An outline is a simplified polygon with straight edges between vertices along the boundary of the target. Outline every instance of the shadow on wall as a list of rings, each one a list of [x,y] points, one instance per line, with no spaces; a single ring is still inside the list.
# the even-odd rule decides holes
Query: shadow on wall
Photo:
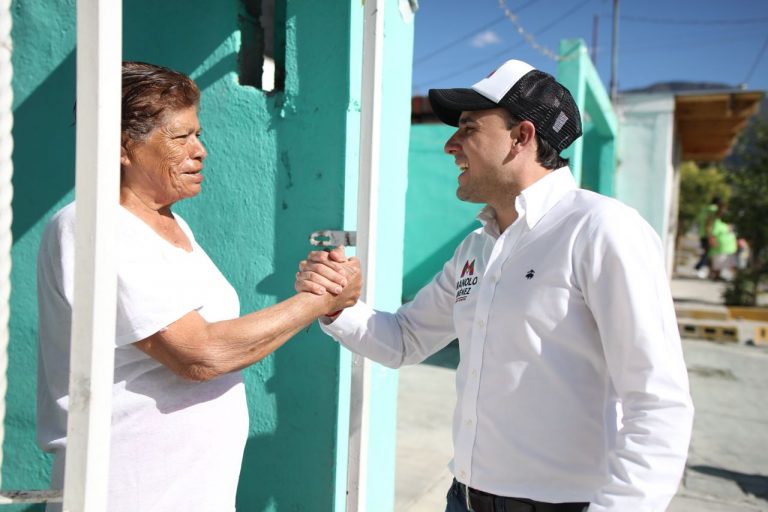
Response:
[[[247,442],[238,491],[238,510],[333,510],[336,463],[336,420],[339,398],[339,348],[313,324],[298,334],[269,358],[274,365],[271,377],[262,385],[259,363],[245,374],[248,387],[266,385],[266,391],[274,401],[277,428],[269,434],[258,433]],[[321,229],[341,229],[343,221],[343,186],[345,134],[343,128],[345,108],[333,107],[339,118],[329,122],[329,111],[324,112],[305,96],[292,98],[296,112],[285,119],[279,115],[285,95],[277,95],[271,121],[277,133],[274,206],[274,271],[257,285],[258,292],[281,300],[293,294],[293,277],[300,261],[314,248],[308,243],[309,233]],[[302,34],[302,27],[296,27],[296,34]]]
[[[14,112],[14,198],[13,239],[18,240],[75,186],[75,131],[76,69],[75,54],[73,50],[52,72],[47,78]],[[193,16],[194,12],[205,13],[211,7],[202,0],[184,3],[188,17],[181,19],[177,7],[164,2],[145,0],[126,4],[124,16],[124,57],[167,65],[189,74],[234,31],[236,20],[215,27],[210,16]],[[236,69],[236,55],[231,55],[208,70],[196,80],[203,90],[224,74]],[[190,26],[187,21],[197,18],[198,27]]]
[[[13,154],[14,168],[13,184],[14,190],[12,231],[14,240],[19,240],[60,200],[74,187],[75,129],[75,55],[74,50],[57,66],[47,78],[14,112],[14,150]]]
[[[210,184],[218,188],[205,191],[207,197],[195,198],[184,208],[196,209],[189,222],[201,228],[201,240],[214,261],[226,263],[222,269],[239,292],[243,312],[261,308],[292,295],[293,276],[299,260],[311,249],[307,242],[310,230],[342,224],[343,178],[326,176],[324,162],[334,161],[333,169],[343,174],[344,132],[339,125],[322,131],[323,120],[328,120],[328,107],[324,111],[304,105],[320,105],[303,90],[293,96],[280,92],[266,98],[269,128],[254,125],[254,117],[248,118],[247,109],[256,106],[251,97],[236,90],[231,97],[221,98],[218,91],[239,86],[228,83],[206,98],[205,118],[242,113],[241,123],[214,122],[241,131],[229,140],[210,148]],[[335,412],[338,400],[338,345],[328,342],[314,325],[263,361],[244,371],[251,421],[237,493],[237,510],[332,510],[335,457]],[[209,2],[198,0],[184,4],[184,19],[165,27],[169,20],[179,19],[178,4],[143,0],[126,12],[125,33],[152,35],[126,42],[126,57],[160,62],[190,74],[237,29],[243,2],[230,1],[212,10]],[[324,38],[314,31],[326,32],[328,24],[310,18],[305,11],[319,10],[329,21],[337,18],[334,11],[344,11],[344,6],[312,8],[303,4],[294,8],[305,13],[292,19],[297,52],[317,50]],[[202,89],[239,68],[236,54],[229,54],[195,78]],[[346,75],[345,59],[337,59],[326,66],[328,75],[306,81]],[[313,57],[300,54],[293,58],[304,65],[297,72],[310,75]],[[263,276],[264,260],[272,273],[256,285],[253,270]],[[277,134],[276,148],[269,147],[271,136],[262,141],[258,135]],[[253,154],[263,155],[271,160],[247,164]],[[261,224],[270,220],[261,208],[272,208],[274,224]],[[345,108],[333,107],[343,121]],[[339,45],[329,45],[327,52],[336,54]]]
[[[264,101],[230,83],[215,89],[232,92],[232,97],[208,96],[203,114],[220,126],[241,130],[210,150],[210,189],[190,202],[193,215],[183,215],[203,232],[198,238],[216,263],[227,262],[221,269],[239,292],[243,312],[259,309],[293,295],[293,277],[299,261],[312,249],[308,242],[309,232],[323,228],[340,228],[343,221],[346,91],[342,87],[328,92],[312,83],[335,83],[347,75],[346,60],[337,54],[346,43],[328,40],[327,29],[330,23],[348,24],[348,6],[301,3],[293,7],[299,14],[291,18],[295,47],[292,59],[302,64],[292,82],[302,84],[302,91],[270,93]],[[336,451],[336,412],[338,408],[339,348],[314,326],[306,329],[272,355],[244,371],[251,421],[238,488],[237,510],[333,510]],[[208,31],[226,23],[230,31],[236,29],[238,5],[235,1],[202,16]],[[202,88],[238,68],[232,54],[195,79]],[[160,61],[187,72],[192,70],[179,63],[176,53]],[[266,108],[267,118],[262,110],[249,118],[248,108]],[[232,123],[222,121],[221,116],[243,115]],[[334,31],[334,37],[345,38],[344,31]],[[318,60],[317,52],[330,59],[326,62]],[[256,284],[265,269],[271,273]],[[209,133],[209,142],[221,135]],[[164,46],[153,40],[150,47]],[[263,159],[253,163],[254,154]]]
[[[50,73],[15,109],[13,133],[14,140],[13,211],[12,235],[14,240],[13,255],[11,310],[7,376],[9,384],[6,405],[3,482],[6,487],[12,489],[44,488],[47,484],[51,459],[38,448],[35,438],[37,316],[35,286],[35,257],[45,216],[71,192],[74,185],[75,128],[74,123],[75,88],[75,59],[72,51]],[[2,507],[10,512],[23,510],[38,512],[44,510],[44,505],[15,505]]]

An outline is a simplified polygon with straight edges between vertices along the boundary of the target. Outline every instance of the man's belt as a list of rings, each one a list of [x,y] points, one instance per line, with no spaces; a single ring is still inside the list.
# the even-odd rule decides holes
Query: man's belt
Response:
[[[454,485],[458,487],[460,497],[465,501],[466,508],[471,512],[582,512],[586,510],[590,503],[569,502],[571,503],[553,503],[543,502],[522,498],[516,498],[499,496],[474,489],[454,480]],[[497,506],[497,503],[504,506]]]

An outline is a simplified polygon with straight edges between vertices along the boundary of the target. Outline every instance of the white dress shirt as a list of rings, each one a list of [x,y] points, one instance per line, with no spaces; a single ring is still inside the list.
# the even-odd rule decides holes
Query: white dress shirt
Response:
[[[460,482],[492,494],[551,502],[591,502],[589,511],[663,511],[675,493],[684,468],[692,425],[693,409],[672,300],[657,234],[635,211],[617,201],[577,187],[567,167],[552,172],[522,192],[515,202],[519,218],[500,234],[491,208],[485,207],[478,216],[484,226],[469,234],[440,272],[416,297],[393,314],[376,311],[361,302],[322,328],[349,349],[392,368],[421,361],[458,337],[461,359],[456,374],[457,402],[453,422],[454,457],[450,469]]]

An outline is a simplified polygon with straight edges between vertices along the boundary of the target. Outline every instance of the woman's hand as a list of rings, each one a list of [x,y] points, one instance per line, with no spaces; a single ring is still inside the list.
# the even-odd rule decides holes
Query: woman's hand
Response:
[[[307,259],[299,263],[299,271],[296,275],[295,288],[297,292],[308,292],[317,295],[324,295],[328,293],[333,296],[331,312],[339,310],[354,305],[359,298],[362,286],[362,275],[359,260],[354,257],[347,259],[344,253],[344,248],[340,246],[329,252],[323,251],[314,251],[308,254]]]
[[[307,292],[322,296],[327,292],[338,296],[342,291],[343,287],[347,285],[343,263],[348,261],[344,253],[344,246],[339,246],[329,252],[323,251],[316,251],[310,252],[307,258],[299,263],[299,270],[296,274],[295,288],[297,292]]]

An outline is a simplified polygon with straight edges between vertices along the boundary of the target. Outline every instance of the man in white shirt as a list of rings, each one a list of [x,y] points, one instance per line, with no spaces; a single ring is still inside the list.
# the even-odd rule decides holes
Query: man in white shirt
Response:
[[[362,302],[322,321],[324,330],[349,349],[392,368],[420,362],[458,337],[461,359],[456,373],[457,401],[453,424],[454,457],[450,467],[456,479],[447,496],[447,512],[462,511],[664,511],[675,493],[685,465],[693,415],[686,370],[658,235],[635,211],[612,199],[578,188],[560,152],[582,134],[580,116],[571,94],[554,77],[512,59],[470,89],[439,89],[428,92],[434,112],[445,123],[459,127],[444,145],[459,169],[457,196],[464,201],[487,203],[478,216],[484,226],[469,234],[440,272],[416,297],[393,313],[377,312]],[[300,266],[296,288],[324,294],[328,278],[345,271],[342,249],[330,253],[314,252]]]

